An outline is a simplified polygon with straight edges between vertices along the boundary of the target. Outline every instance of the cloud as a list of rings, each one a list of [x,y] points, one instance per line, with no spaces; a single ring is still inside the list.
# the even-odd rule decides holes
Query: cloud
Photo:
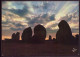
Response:
[[[77,31],[78,30],[79,32],[79,19],[78,12],[76,11],[74,12],[69,14],[59,18],[60,19],[56,19],[52,21],[50,21],[47,23],[45,25],[46,28],[51,28],[49,29],[55,30],[56,29],[57,31],[58,27],[58,23],[62,20],[63,20],[67,21],[71,28],[72,30],[73,28],[72,32],[74,32],[74,30],[76,34]],[[76,30],[74,29],[78,29]]]
[[[22,30],[28,27],[28,25],[23,25],[23,23],[12,23],[8,25],[11,25],[10,29],[13,31],[17,31]]]
[[[64,16],[59,18],[58,21],[65,20],[66,21],[70,21],[72,19],[72,15],[66,15]]]
[[[51,27],[52,30],[58,30],[59,28],[57,24],[55,27]]]
[[[49,28],[53,25],[57,23],[60,23],[55,20],[54,21],[50,21],[46,23],[45,27],[48,28]]]
[[[20,17],[20,16],[12,12],[6,11],[6,14],[2,17],[2,20],[3,20],[3,24],[5,21],[8,20],[8,22],[16,22],[19,23],[19,22],[23,24],[27,27],[27,26],[30,26],[32,27],[35,26],[36,24],[43,24],[46,28],[50,28],[54,30],[54,29],[59,29],[56,27],[58,23],[62,20],[66,20],[68,22],[68,21],[71,21],[71,19],[74,19],[74,18],[77,19],[78,16],[77,16],[77,13],[75,12],[74,13],[68,14],[64,16],[59,18],[59,19],[57,19],[55,18],[55,14],[50,15],[47,13],[46,14],[42,14],[42,15],[35,16],[32,18],[26,16],[26,17]],[[55,25],[55,28],[54,25]],[[17,13],[17,12],[15,11]],[[5,18],[7,18],[5,19]],[[20,19],[22,19],[20,20]],[[28,24],[30,24],[28,25]],[[18,9],[17,9],[18,10]],[[73,21],[72,21],[73,22]],[[77,22],[77,21],[76,21]],[[70,24],[70,23],[69,23]],[[55,25],[56,24],[56,25]],[[72,26],[72,25],[71,25]]]
[[[43,23],[42,22],[42,21],[38,19],[41,17],[37,16],[39,17],[34,17],[33,19],[28,22],[28,23],[31,27],[35,26],[36,23],[39,24]]]
[[[8,11],[13,12],[13,13],[18,15],[22,17],[28,13],[29,13],[29,11],[27,7],[25,6],[24,5],[23,9],[8,9]]]
[[[49,12],[49,10],[54,12],[55,8],[53,7],[55,7],[54,2],[43,2],[43,9],[45,12]]]
[[[48,14],[44,14],[40,17],[45,18],[49,15]]]
[[[6,21],[13,22],[24,22],[26,20],[25,17],[21,17],[16,14],[13,13],[8,11],[5,11],[5,14],[2,15],[2,21]]]
[[[3,30],[8,30],[17,31],[22,30],[28,27],[28,26],[27,22],[26,24],[22,22],[23,23],[8,23],[7,25],[5,24],[2,25],[2,28],[5,28]],[[7,29],[7,28],[8,28],[9,29]]]
[[[78,13],[76,10],[72,15],[72,17],[70,21],[68,21],[68,23],[70,26],[72,30],[72,32],[78,32],[79,30],[79,15],[77,15]]]
[[[43,2],[43,9],[45,10],[49,9],[48,8],[49,3],[47,2]]]
[[[2,26],[2,30],[9,30],[10,28],[10,26]]]
[[[28,23],[27,25],[28,21],[28,20],[25,19],[27,18],[21,17],[11,12],[7,11],[6,12],[6,13],[2,15],[2,27],[3,29],[1,30],[15,30],[13,31],[17,30],[21,30],[27,27],[28,27]]]
[[[23,1],[24,2],[20,1],[15,1],[17,2],[13,1],[6,1],[8,2],[4,1],[6,2],[2,2],[2,27],[3,35],[6,30],[6,34],[9,33],[9,35],[15,31],[21,31],[26,28],[30,26],[31,27],[33,28],[34,27],[38,24],[39,24],[43,25],[46,29],[47,31],[47,35],[56,33],[59,28],[58,27],[59,22],[62,20],[66,20],[70,26],[72,31],[73,32],[75,33],[79,31],[79,6],[78,4],[80,3],[71,1],[68,2],[62,1],[57,2],[59,1],[38,1],[32,2],[34,1],[27,1],[29,2]],[[10,30],[10,34],[9,32]]]
[[[70,13],[74,10],[76,10],[80,8],[75,8],[79,6],[79,3],[69,2],[70,1],[66,2],[62,8],[60,9],[56,15],[56,18],[59,19],[61,17],[65,16],[65,15]],[[68,6],[68,7],[67,8],[67,6]]]
[[[23,29],[21,28],[15,28],[11,27],[10,29],[14,31],[18,31]]]
[[[2,8],[7,9],[17,9],[17,7],[13,5],[13,2],[7,1],[2,1]]]
[[[39,2],[41,1],[33,3],[33,7],[36,14],[37,14],[38,11],[39,16],[41,14],[45,14],[49,12],[52,13],[53,13],[55,8],[54,7],[54,2],[50,2],[46,1],[45,2],[43,1]]]
[[[72,33],[79,33],[79,29],[76,29],[75,28],[71,29],[72,31]]]
[[[35,24],[43,24],[43,26],[45,26],[46,27],[48,24],[45,23],[51,22],[50,21],[54,21],[54,19],[55,18],[54,15],[49,16],[48,14],[44,14],[40,16],[35,17],[30,20],[29,21],[28,23],[30,26],[35,26]],[[45,26],[45,24],[47,25]]]
[[[65,16],[59,20],[62,20],[63,19],[67,21],[70,26],[70,28],[71,28],[73,33],[78,33],[79,29],[79,16],[77,11],[76,11],[72,13],[67,15],[68,16]]]
[[[54,14],[50,16],[50,20],[53,21],[51,20],[55,20],[55,14]]]
[[[20,2],[15,1],[17,2],[12,1],[14,2],[3,2],[2,5],[2,9],[6,11],[9,11],[22,17],[23,17],[27,14],[33,13],[34,11],[34,9],[30,6],[33,6],[29,3],[25,2],[18,1]],[[4,5],[4,3],[5,3],[5,4]]]
[[[59,30],[57,29],[52,30],[51,28],[50,28],[46,28],[47,34],[51,33],[55,33]]]

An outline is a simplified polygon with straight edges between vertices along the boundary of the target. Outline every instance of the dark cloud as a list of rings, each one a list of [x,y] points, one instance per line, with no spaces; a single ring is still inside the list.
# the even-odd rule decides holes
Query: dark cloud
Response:
[[[3,22],[2,25],[3,29],[5,27],[9,28],[7,27],[11,28],[9,29],[13,31],[21,30],[25,28],[25,26],[19,23],[9,22]],[[5,29],[6,29],[7,28],[5,28]]]
[[[68,16],[67,22],[71,20],[72,19],[72,15],[71,14],[69,18]]]
[[[39,16],[38,16],[34,18],[28,22],[29,25],[33,27],[33,26],[35,23],[42,24],[48,21],[47,20],[46,18],[43,18]]]
[[[24,25],[23,25],[19,23],[11,23],[16,27],[13,27],[9,28],[13,31],[22,30],[24,29]]]
[[[3,22],[2,20],[2,24],[6,24],[5,25],[9,23],[7,22]]]
[[[32,19],[29,17],[25,17],[26,21],[30,21]]]
[[[20,15],[18,16],[24,17],[24,14],[25,16],[28,12],[29,13],[28,7],[26,6],[24,6],[23,9],[4,9],[3,7],[3,10],[6,10],[14,13],[15,14]]]
[[[51,15],[50,18],[49,16],[50,20],[55,20],[55,14]]]
[[[48,7],[49,3],[45,2],[43,4],[43,9],[46,9],[44,10],[48,9]]]
[[[15,28],[11,27],[10,29],[13,31],[24,30],[21,28]]]
[[[72,28],[71,31],[72,29],[72,33],[79,33],[79,29],[77,28]]]
[[[41,25],[42,21],[37,19],[41,18],[39,17],[40,16],[36,17],[29,21],[28,24],[33,27],[34,24],[36,23],[40,23]]]
[[[49,15],[48,14],[44,14],[40,17],[45,18]]]
[[[23,17],[25,14],[29,13],[29,11],[27,7],[25,5],[24,7],[21,11],[21,9],[11,9],[10,11],[18,15]]]
[[[17,27],[25,27],[19,23],[17,24],[13,24]]]
[[[29,20],[28,24],[33,27],[33,26],[35,23],[42,24],[48,23],[50,21],[55,20],[55,15],[54,14],[50,16],[47,15],[49,14],[44,14],[41,16],[34,17],[32,20]]]
[[[51,19],[47,21],[50,21],[55,20],[55,14],[53,14],[50,16],[47,15],[49,14],[44,14],[40,17],[45,18]]]

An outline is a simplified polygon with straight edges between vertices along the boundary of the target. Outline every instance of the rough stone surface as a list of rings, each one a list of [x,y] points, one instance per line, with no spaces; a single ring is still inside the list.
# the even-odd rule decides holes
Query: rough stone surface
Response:
[[[32,37],[32,31],[31,27],[27,27],[29,28],[24,29],[22,35],[22,41],[26,42],[30,42]]]
[[[46,30],[44,26],[43,28],[43,26],[39,24],[40,25],[35,26],[34,31],[33,41],[36,42],[44,42],[46,37]]]
[[[57,42],[64,43],[71,43],[72,37],[72,33],[70,27],[66,21],[64,20],[62,20],[58,25],[59,29],[56,34],[56,38]]]

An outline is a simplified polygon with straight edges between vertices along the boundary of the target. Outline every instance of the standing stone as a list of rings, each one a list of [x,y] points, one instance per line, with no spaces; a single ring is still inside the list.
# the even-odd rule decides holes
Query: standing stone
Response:
[[[20,37],[20,33],[18,31],[15,36],[15,40],[19,40]]]
[[[39,24],[40,25],[35,26],[34,31],[33,41],[37,43],[44,42],[46,37],[46,30],[44,26],[43,28],[43,26]]]
[[[20,36],[20,33],[18,31],[15,35],[15,33],[12,34],[12,40],[19,40]]]
[[[76,44],[79,44],[79,34],[76,34],[75,37],[76,41],[75,39]]]
[[[49,36],[49,40],[52,40],[52,38],[50,34]]]
[[[75,36],[78,41],[79,39],[79,35],[77,33]]]
[[[32,37],[32,31],[31,27],[29,27],[25,29],[24,30],[22,34],[22,41],[26,42],[30,42]]]
[[[62,43],[71,43],[72,37],[72,33],[70,27],[66,21],[64,20],[62,20],[58,25],[59,29],[56,34],[56,38],[57,42]]]
[[[53,38],[53,42],[54,41],[57,39]]]
[[[17,34],[13,33],[12,36],[12,40],[15,40],[15,35]]]

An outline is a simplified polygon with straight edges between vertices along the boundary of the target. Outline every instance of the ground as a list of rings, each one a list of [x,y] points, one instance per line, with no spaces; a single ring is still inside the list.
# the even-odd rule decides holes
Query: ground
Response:
[[[78,45],[67,45],[63,44],[55,43],[52,41],[45,41],[45,43],[39,44],[31,44],[19,42],[8,42],[2,41],[1,44],[1,50],[2,56],[53,56],[62,55],[60,56],[66,55],[64,56],[69,55],[69,56],[74,55],[78,55]],[[74,48],[77,49],[75,52],[72,51]]]

